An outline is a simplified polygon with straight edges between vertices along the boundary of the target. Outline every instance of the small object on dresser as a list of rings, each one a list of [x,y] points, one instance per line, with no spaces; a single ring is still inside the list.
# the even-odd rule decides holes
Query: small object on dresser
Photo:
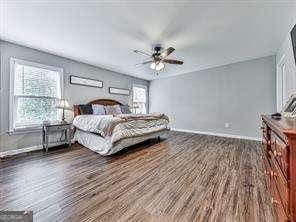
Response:
[[[279,113],[274,113],[276,114],[272,114],[271,117],[274,119],[281,119],[281,114]]]
[[[72,124],[70,123],[62,123],[58,124],[46,124],[48,125],[43,124],[42,130],[42,134],[43,150],[46,150],[47,153],[49,146],[49,137],[50,133],[55,133],[60,132],[62,133],[59,141],[55,141],[55,145],[53,146],[56,146],[64,144],[69,146],[70,148],[71,144],[71,130]],[[64,137],[64,140],[62,140],[62,137]]]

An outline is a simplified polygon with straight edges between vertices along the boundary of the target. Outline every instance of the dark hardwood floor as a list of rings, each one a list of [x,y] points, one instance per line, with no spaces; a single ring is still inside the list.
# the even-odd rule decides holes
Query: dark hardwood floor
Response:
[[[0,165],[0,187],[1,191],[0,210],[33,210],[35,221],[183,221],[273,221],[273,215],[266,189],[260,157],[261,153],[260,142],[175,132],[169,132],[164,140],[158,143],[154,141],[146,142],[110,157],[104,157],[78,145],[73,145],[71,149],[67,148],[52,150],[48,153],[36,152],[20,156],[2,159]]]

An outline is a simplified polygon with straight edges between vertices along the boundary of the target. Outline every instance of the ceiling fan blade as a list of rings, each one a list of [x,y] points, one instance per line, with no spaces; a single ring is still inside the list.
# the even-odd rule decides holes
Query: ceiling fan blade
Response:
[[[163,62],[171,64],[182,65],[183,63],[183,61],[175,60],[166,59],[162,60]]]
[[[165,58],[172,53],[175,49],[172,47],[170,47],[168,48],[162,52],[161,52],[160,56],[163,58]]]
[[[134,50],[135,53],[143,55],[149,57],[151,57],[151,55],[145,52],[138,50]]]
[[[134,65],[136,66],[143,65],[153,62],[152,60],[151,61],[147,61],[140,63]]]

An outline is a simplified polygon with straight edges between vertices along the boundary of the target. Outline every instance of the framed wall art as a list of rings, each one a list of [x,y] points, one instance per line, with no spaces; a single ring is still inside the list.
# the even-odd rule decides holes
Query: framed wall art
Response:
[[[113,87],[109,87],[109,93],[112,94],[124,95],[128,96],[130,95],[130,91],[129,89],[125,89]]]
[[[101,88],[103,88],[103,82],[99,80],[88,78],[82,77],[71,75],[70,76],[70,84],[80,85],[85,86]]]
[[[295,118],[296,116],[296,93],[292,93],[289,98],[289,100],[288,100],[283,108],[282,112],[282,116],[286,117]]]

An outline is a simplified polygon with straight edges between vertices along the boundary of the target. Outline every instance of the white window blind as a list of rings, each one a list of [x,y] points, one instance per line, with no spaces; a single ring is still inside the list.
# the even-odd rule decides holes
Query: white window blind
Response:
[[[137,113],[144,114],[148,111],[146,111],[147,99],[147,88],[145,86],[141,86],[135,85],[133,87],[133,102],[135,109],[134,107],[134,112]]]
[[[13,109],[12,130],[29,127],[40,126],[44,120],[55,121],[58,119],[58,113],[56,107],[56,102],[61,99],[62,91],[62,69],[35,63],[27,62],[26,61],[13,59],[12,61],[13,77],[13,91],[11,108]]]

